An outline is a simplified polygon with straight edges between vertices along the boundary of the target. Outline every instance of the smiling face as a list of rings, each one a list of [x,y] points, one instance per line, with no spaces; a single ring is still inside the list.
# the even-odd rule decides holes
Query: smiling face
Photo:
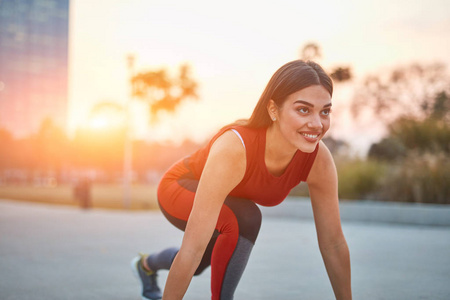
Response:
[[[303,89],[288,96],[282,106],[278,107],[273,100],[269,100],[268,111],[271,118],[275,120],[273,125],[282,138],[279,140],[280,146],[300,150],[307,153],[313,152],[319,142],[328,130],[330,126],[331,96],[327,90],[320,85],[314,85]]]

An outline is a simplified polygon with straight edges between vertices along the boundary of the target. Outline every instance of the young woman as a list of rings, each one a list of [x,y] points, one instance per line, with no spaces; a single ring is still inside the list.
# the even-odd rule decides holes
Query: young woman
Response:
[[[351,284],[349,251],[341,226],[339,213],[336,170],[331,154],[321,140],[329,128],[333,85],[330,78],[317,63],[298,60],[283,65],[271,78],[249,120],[236,122],[223,128],[215,135],[207,146],[172,166],[162,179],[158,191],[158,199],[162,212],[173,225],[185,231],[181,248],[169,248],[159,253],[137,257],[132,262],[132,266],[141,280],[143,287],[143,299],[160,299],[169,300],[182,299],[194,275],[199,275],[206,267],[211,266],[211,291],[213,300],[228,300],[232,299],[258,234],[261,223],[261,214],[257,205],[274,206],[282,202],[292,188],[302,181],[307,181],[311,199],[320,249],[336,299],[351,299]],[[159,269],[170,269],[163,296],[156,282],[156,274]]]

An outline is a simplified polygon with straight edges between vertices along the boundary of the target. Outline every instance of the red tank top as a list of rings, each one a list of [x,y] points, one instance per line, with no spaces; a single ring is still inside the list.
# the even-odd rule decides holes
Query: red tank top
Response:
[[[318,145],[313,153],[305,153],[298,150],[282,175],[278,176],[272,175],[267,169],[265,162],[266,128],[256,129],[239,126],[227,126],[218,132],[205,147],[199,150],[192,155],[185,161],[195,178],[199,179],[202,172],[211,147],[215,140],[226,131],[232,129],[236,130],[242,138],[245,147],[247,164],[245,174],[242,180],[230,193],[231,196],[249,199],[260,205],[267,206],[275,206],[282,202],[287,196],[292,188],[299,184],[302,181],[306,181],[309,173],[318,151]]]

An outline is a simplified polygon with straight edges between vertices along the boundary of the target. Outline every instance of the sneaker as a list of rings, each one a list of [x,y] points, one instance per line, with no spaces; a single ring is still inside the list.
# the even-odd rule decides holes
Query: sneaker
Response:
[[[141,260],[143,256],[142,254],[134,258],[131,262],[131,266],[132,270],[136,277],[140,280],[142,287],[142,300],[149,300],[147,299],[154,300],[161,299],[162,295],[161,291],[157,284],[157,276],[156,272],[147,271],[143,268]]]

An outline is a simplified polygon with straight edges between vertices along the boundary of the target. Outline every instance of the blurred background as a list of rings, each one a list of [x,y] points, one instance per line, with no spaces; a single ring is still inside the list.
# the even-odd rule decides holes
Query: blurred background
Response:
[[[156,209],[155,191],[159,178],[172,163],[203,146],[219,128],[238,119],[248,118],[271,75],[283,64],[294,59],[311,59],[320,63],[334,79],[332,127],[325,141],[333,153],[338,167],[340,198],[346,200],[366,200],[450,204],[450,198],[450,15],[450,2],[446,0],[394,1],[300,1],[280,0],[275,3],[256,1],[229,1],[218,3],[211,1],[121,0],[0,0],[0,198],[92,207],[139,209]],[[301,184],[291,195],[308,196],[307,188]]]

